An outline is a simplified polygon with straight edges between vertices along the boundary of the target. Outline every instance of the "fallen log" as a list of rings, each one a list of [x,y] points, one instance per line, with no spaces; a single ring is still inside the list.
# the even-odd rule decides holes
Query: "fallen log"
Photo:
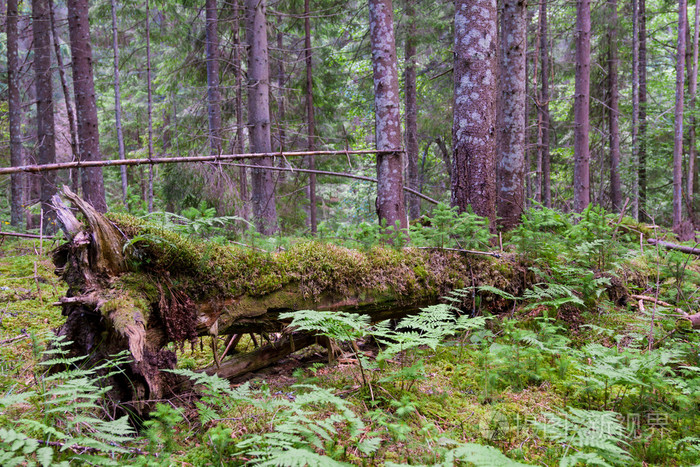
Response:
[[[300,242],[283,252],[271,253],[185,237],[152,223],[123,214],[103,216],[65,187],[62,195],[74,204],[85,218],[85,224],[77,220],[57,196],[52,200],[67,241],[52,252],[56,271],[69,286],[66,296],[56,303],[67,318],[59,333],[73,342],[71,349],[74,354],[86,355],[97,361],[126,349],[132,357],[131,364],[112,383],[120,401],[133,401],[134,408],[143,409],[142,401],[159,399],[169,394],[179,384],[171,373],[159,370],[175,368],[177,351],[202,336],[282,332],[282,339],[248,354],[217,362],[217,368],[205,370],[230,378],[268,365],[314,341],[313,336],[284,333],[287,323],[278,319],[279,313],[303,309],[347,311],[369,315],[373,322],[403,316],[435,302],[452,289],[484,285],[494,286],[518,296],[527,288],[530,275],[513,254],[496,258],[463,251],[377,248],[361,251],[310,241]],[[482,299],[482,306],[505,307],[496,296]]]
[[[648,243],[654,245],[658,245],[668,249],[674,250],[689,254],[696,255],[700,255],[700,248],[695,248],[683,245],[681,245],[664,241],[651,238],[647,240]]]

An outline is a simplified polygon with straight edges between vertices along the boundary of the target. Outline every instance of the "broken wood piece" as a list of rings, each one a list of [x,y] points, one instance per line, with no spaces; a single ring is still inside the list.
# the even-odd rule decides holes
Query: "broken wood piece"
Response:
[[[688,254],[696,255],[700,255],[700,248],[695,248],[683,245],[681,245],[664,241],[655,239],[648,239],[647,241],[649,244],[661,246],[665,248],[682,252]]]
[[[637,300],[642,301],[648,301],[664,307],[670,308],[681,315],[687,314],[682,309],[678,308],[671,304],[653,297],[642,295],[631,295],[631,297]],[[642,310],[644,308],[640,307]]]

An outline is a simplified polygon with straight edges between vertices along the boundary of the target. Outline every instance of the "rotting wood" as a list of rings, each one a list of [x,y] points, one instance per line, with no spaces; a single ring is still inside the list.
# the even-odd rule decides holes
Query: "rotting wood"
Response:
[[[677,244],[660,240],[654,239],[648,239],[647,241],[649,244],[662,246],[664,248],[678,251],[689,254],[696,255],[700,255],[700,248],[696,248]]]
[[[97,361],[124,350],[129,350],[133,360],[113,384],[120,401],[132,401],[136,410],[147,410],[149,405],[138,402],[166,397],[180,384],[173,375],[159,370],[174,368],[177,361],[176,354],[166,346],[172,341],[181,347],[199,337],[250,333],[283,332],[282,339],[248,354],[227,358],[234,344],[217,357],[221,376],[232,377],[263,367],[308,344],[312,338],[284,333],[287,322],[277,319],[281,312],[305,309],[345,311],[369,315],[373,322],[400,317],[434,303],[452,289],[473,285],[491,285],[518,296],[528,287],[528,274],[515,255],[503,254],[504,258],[466,254],[462,251],[376,248],[365,252],[314,242],[301,242],[280,253],[266,253],[216,244],[181,236],[158,225],[124,215],[111,215],[111,221],[65,188],[64,194],[87,219],[83,226],[65,206],[59,219],[69,241],[54,249],[53,257],[58,273],[69,285],[68,293],[57,303],[68,318],[58,333],[73,342],[71,352]],[[492,300],[486,297],[481,305],[488,306]],[[491,306],[499,307],[497,299]]]

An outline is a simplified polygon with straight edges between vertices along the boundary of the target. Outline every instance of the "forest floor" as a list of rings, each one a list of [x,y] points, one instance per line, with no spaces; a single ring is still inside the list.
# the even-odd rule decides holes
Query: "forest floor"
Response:
[[[243,465],[660,465],[700,465],[700,331],[680,325],[676,309],[630,298],[632,294],[650,296],[692,313],[700,301],[700,258],[639,243],[644,226],[620,223],[615,216],[596,211],[575,224],[551,210],[533,215],[519,230],[507,238],[503,248],[527,256],[539,281],[520,298],[489,287],[462,291],[417,316],[391,325],[372,325],[353,318],[312,312],[295,323],[314,327],[335,340],[338,350],[330,360],[324,347],[313,346],[233,384],[190,371],[213,363],[210,340],[177,348],[179,371],[197,380],[196,393],[178,400],[163,400],[146,421],[131,414],[131,424],[105,399],[98,374],[74,361],[64,372],[48,374],[44,363],[50,331],[62,325],[61,309],[53,305],[67,289],[55,276],[48,250],[57,243],[4,239],[0,247],[0,465]],[[466,297],[473,306],[472,317],[458,314],[448,303]],[[491,315],[488,304],[495,298],[513,304],[506,314]],[[222,353],[226,342],[215,341]],[[250,336],[242,344],[253,348]]]

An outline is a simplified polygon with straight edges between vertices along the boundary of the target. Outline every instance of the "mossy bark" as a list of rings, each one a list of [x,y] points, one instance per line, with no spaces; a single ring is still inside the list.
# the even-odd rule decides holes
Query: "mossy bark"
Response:
[[[377,248],[363,252],[315,242],[302,242],[281,253],[271,254],[195,240],[129,216],[103,216],[73,195],[65,194],[85,215],[89,226],[67,234],[68,241],[53,251],[57,272],[69,285],[68,293],[59,303],[68,319],[59,333],[74,341],[73,352],[100,359],[123,350],[131,354],[132,362],[119,389],[121,401],[156,399],[169,395],[172,376],[159,370],[175,367],[176,355],[165,347],[171,341],[180,344],[207,335],[281,332],[287,324],[277,319],[280,312],[303,309],[351,311],[368,315],[375,321],[401,316],[438,301],[439,297],[456,288],[491,284],[518,296],[527,286],[528,275],[515,256],[495,258],[453,251]],[[226,364],[227,376],[254,369],[273,362],[296,348],[285,336],[277,345],[260,351],[253,357],[253,366],[241,361]],[[82,226],[76,219],[61,220],[64,224]],[[498,297],[493,297],[492,306],[500,307]]]

